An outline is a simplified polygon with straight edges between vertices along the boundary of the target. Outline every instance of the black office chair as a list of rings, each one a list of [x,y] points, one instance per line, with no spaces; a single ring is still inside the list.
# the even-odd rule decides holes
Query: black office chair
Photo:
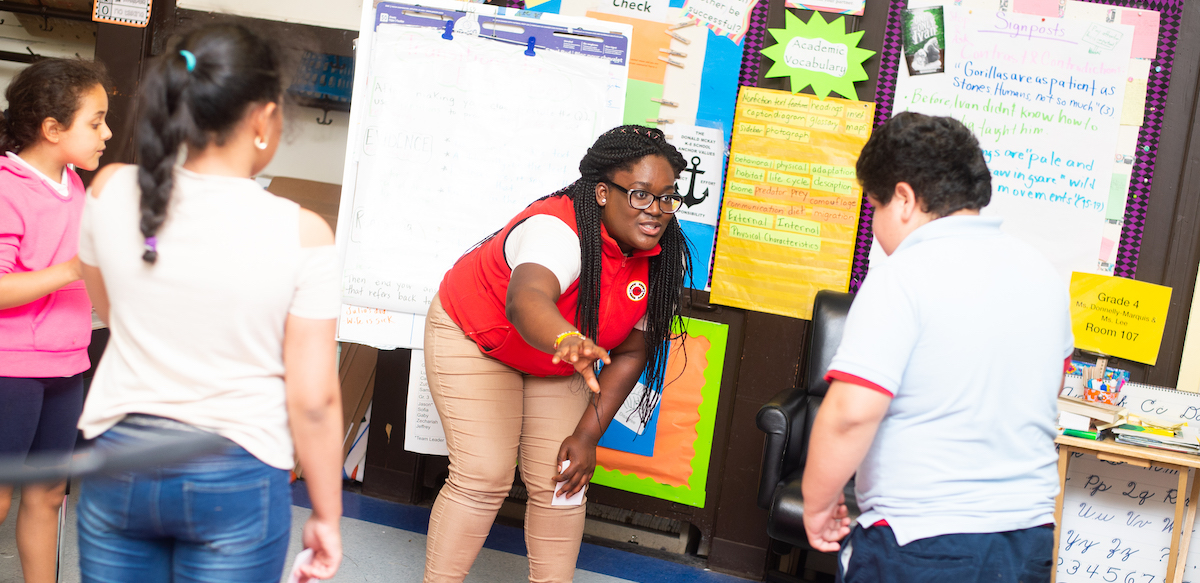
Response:
[[[824,290],[817,293],[808,337],[805,374],[799,387],[784,390],[761,407],[757,415],[757,427],[766,434],[757,504],[768,511],[768,534],[775,543],[772,550],[786,555],[791,546],[811,550],[803,524],[803,505],[801,486],[810,432],[817,412],[829,386],[824,377],[841,341],[846,317],[854,297],[850,294]],[[846,499],[852,520],[859,515],[851,482],[846,489]]]

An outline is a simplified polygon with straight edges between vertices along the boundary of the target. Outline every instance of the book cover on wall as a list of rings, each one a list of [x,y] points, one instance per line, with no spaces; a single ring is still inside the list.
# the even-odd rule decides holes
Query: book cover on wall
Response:
[[[943,7],[934,7],[908,9],[903,12],[902,30],[904,41],[904,55],[910,76],[945,72],[943,54],[946,47]]]

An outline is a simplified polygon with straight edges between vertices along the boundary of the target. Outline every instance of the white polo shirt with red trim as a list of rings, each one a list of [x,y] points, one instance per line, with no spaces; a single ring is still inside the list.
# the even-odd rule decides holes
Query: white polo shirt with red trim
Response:
[[[857,521],[865,527],[886,519],[899,544],[945,534],[1002,532],[1051,524],[1058,487],[1054,445],[1056,400],[1062,381],[1064,359],[1072,350],[1068,287],[1044,256],[1032,247],[1001,231],[999,217],[955,216],[934,220],[912,232],[886,261],[871,270],[849,312],[842,341],[826,377],[858,384],[892,396],[890,407],[856,476],[856,497],[863,512]]]

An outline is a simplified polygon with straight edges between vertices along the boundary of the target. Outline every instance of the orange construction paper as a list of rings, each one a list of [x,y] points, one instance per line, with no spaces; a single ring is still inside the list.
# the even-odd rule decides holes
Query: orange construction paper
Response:
[[[606,469],[634,475],[640,478],[650,478],[660,483],[672,486],[687,486],[692,472],[691,461],[695,454],[694,443],[697,438],[696,426],[700,419],[699,408],[702,402],[702,389],[705,384],[704,372],[708,364],[706,356],[711,345],[707,337],[689,337],[684,340],[673,340],[666,370],[667,383],[662,394],[653,456],[649,457],[600,447],[596,449],[597,464]]]

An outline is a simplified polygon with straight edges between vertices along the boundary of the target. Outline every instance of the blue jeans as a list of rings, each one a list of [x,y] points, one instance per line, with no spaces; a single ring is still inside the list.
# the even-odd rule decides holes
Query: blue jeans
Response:
[[[77,511],[81,570],[83,583],[184,583],[279,582],[286,558],[291,526],[291,498],[288,472],[265,465],[241,447],[232,446],[222,453],[204,456],[169,466],[83,479]],[[154,437],[144,428],[123,422],[95,439],[95,447],[109,449],[132,445]]]
[[[1045,526],[1006,532],[978,534],[952,534],[917,540],[899,547],[890,526],[875,526],[865,529],[856,524],[843,543],[838,559],[838,583],[963,583],[978,582],[999,583],[1050,583],[1053,545],[1053,526]]]

